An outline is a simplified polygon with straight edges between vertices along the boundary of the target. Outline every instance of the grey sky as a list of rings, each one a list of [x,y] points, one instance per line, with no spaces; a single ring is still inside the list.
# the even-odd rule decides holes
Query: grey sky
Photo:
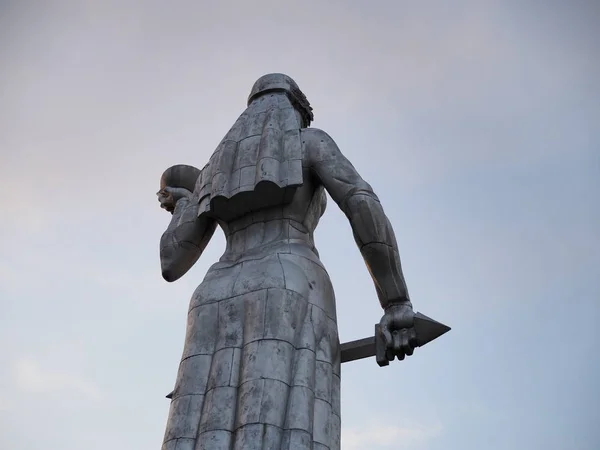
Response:
[[[597,353],[600,289],[600,58],[600,3],[593,1],[303,1],[207,1],[0,1],[0,225],[0,449],[159,449],[169,406],[164,396],[172,389],[183,343],[187,302],[209,266],[221,255],[225,239],[218,233],[199,263],[182,280],[169,285],[159,277],[158,240],[169,219],[155,199],[160,174],[167,166],[183,162],[201,167],[243,109],[251,86],[260,75],[277,70],[296,79],[315,109],[315,126],[326,130],[377,192],[396,230],[414,308],[453,326],[453,331],[403,362],[381,370],[373,360],[344,364],[342,387],[343,450],[495,449],[594,450],[600,441],[600,363]],[[368,336],[381,314],[375,292],[343,215],[331,201],[315,239],[335,286],[342,341]]]

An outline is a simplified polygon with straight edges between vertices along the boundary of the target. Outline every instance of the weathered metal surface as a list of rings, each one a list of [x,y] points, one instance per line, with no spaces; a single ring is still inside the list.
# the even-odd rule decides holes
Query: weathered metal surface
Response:
[[[163,277],[172,282],[186,273],[200,256],[218,225],[226,236],[226,249],[220,261],[213,265],[191,298],[184,349],[171,404],[162,450],[201,449],[340,449],[340,364],[343,357],[354,359],[373,353],[372,339],[345,347],[344,357],[338,341],[335,298],[331,282],[314,246],[314,231],[325,208],[325,189],[349,219],[357,245],[371,273],[384,314],[379,324],[388,359],[412,354],[416,344],[414,314],[403,277],[394,232],[371,186],[363,180],[326,132],[307,127],[308,102],[288,76],[272,74],[257,82],[247,109],[220,145],[190,192],[176,178],[178,170],[169,172],[170,183],[159,190],[160,205],[174,215],[161,240],[160,254]]]

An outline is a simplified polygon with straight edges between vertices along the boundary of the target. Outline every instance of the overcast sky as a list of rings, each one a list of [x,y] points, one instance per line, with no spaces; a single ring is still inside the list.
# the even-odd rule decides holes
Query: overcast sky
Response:
[[[200,261],[182,280],[168,285],[159,275],[158,242],[171,217],[159,208],[155,195],[162,170],[178,162],[201,167],[243,109],[251,86],[260,75],[277,71],[293,76],[314,107],[316,127],[326,130],[377,192],[396,231],[408,286],[416,309],[453,327],[452,331],[401,362],[380,369],[373,359],[344,364],[342,371],[342,450],[597,450],[600,440],[600,360],[598,354],[600,310],[600,1],[586,1],[266,1],[0,0],[0,448],[14,450],[123,450],[160,449],[172,390],[183,344],[189,296],[225,248],[219,231]],[[343,213],[331,201],[315,240],[336,288],[341,341],[369,337],[381,315],[375,291]]]

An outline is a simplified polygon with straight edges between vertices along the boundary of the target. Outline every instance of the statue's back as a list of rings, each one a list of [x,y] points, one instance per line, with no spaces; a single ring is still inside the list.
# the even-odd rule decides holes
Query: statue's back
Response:
[[[321,263],[314,245],[313,233],[325,208],[326,198],[323,188],[311,173],[303,156],[300,138],[300,123],[296,122],[296,135],[288,132],[287,139],[297,139],[266,156],[260,149],[261,142],[248,130],[238,133],[238,147],[234,150],[229,143],[221,144],[196,184],[196,196],[201,204],[199,214],[206,214],[218,222],[226,237],[226,249],[220,261],[213,265],[194,294],[190,304],[185,345],[171,405],[163,449],[305,449],[326,448],[332,450],[340,448],[340,359],[334,295],[329,277]],[[270,193],[261,190],[258,179],[266,180],[271,173],[262,166],[278,157],[278,180],[272,179]],[[285,93],[274,93],[266,103],[286,103]],[[247,184],[240,183],[239,173],[252,173]],[[270,204],[258,208],[256,200],[260,196]],[[293,176],[284,168],[298,167],[301,171]],[[246,120],[242,123],[256,125],[255,120]],[[292,195],[277,195],[291,189]],[[239,139],[244,133],[252,135],[245,139]],[[277,112],[270,111],[271,117],[279,117]],[[259,145],[247,146],[251,139]]]

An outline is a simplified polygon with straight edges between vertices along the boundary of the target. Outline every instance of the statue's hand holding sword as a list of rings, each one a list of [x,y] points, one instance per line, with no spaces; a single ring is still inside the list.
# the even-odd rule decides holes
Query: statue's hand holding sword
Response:
[[[375,336],[348,342],[341,344],[341,363],[374,356],[379,366],[386,366],[396,358],[401,361],[407,356],[412,355],[416,347],[420,347],[435,339],[451,329],[447,326],[430,318],[419,312],[414,312],[410,302],[392,303],[386,307],[381,322],[375,325]]]
[[[404,302],[402,303],[392,303],[385,308],[385,312],[379,324],[379,328],[385,350],[385,356],[387,361],[392,361],[396,357],[401,361],[407,356],[412,355],[417,344],[417,336],[414,326],[414,312],[410,302]]]

